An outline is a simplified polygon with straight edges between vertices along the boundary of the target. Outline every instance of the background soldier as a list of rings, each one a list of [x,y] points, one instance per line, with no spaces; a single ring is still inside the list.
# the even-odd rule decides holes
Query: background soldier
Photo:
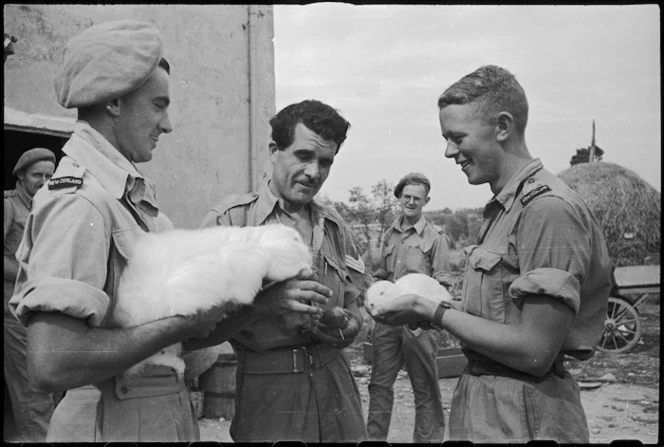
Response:
[[[438,350],[439,329],[410,328],[406,325],[398,326],[376,323],[372,335],[373,355],[371,380],[369,386],[370,402],[367,426],[369,438],[373,440],[386,440],[389,430],[394,397],[394,383],[401,367],[405,365],[414,393],[416,413],[413,442],[443,442],[445,424],[440,391],[436,358]],[[449,243],[447,237],[439,233],[422,215],[423,208],[429,201],[430,182],[422,173],[410,173],[400,180],[394,191],[403,212],[384,233],[381,256],[381,266],[374,276],[380,279],[394,281],[409,273],[422,273],[433,277],[446,287],[450,287]]]
[[[27,219],[31,209],[34,195],[54,174],[56,158],[53,152],[44,148],[34,148],[23,153],[11,173],[18,178],[14,190],[4,192],[4,349],[4,377],[9,393],[18,440],[26,442],[44,442],[48,426],[54,408],[53,395],[36,390],[29,382],[27,358],[27,330],[9,310],[8,303],[13,294],[19,266],[15,256],[24,232]]]

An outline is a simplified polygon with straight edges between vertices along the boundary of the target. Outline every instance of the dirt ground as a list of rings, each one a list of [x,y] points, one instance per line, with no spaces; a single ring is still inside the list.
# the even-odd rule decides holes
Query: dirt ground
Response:
[[[594,444],[606,444],[618,439],[631,439],[640,441],[644,444],[661,445],[664,440],[660,432],[660,328],[661,318],[659,296],[653,296],[638,307],[643,328],[641,340],[636,346],[627,352],[619,354],[598,352],[593,358],[585,362],[566,361],[566,367],[580,383],[582,402],[587,416],[590,432],[590,441]],[[414,420],[414,402],[410,382],[405,371],[401,371],[395,384],[395,401],[388,442],[395,443],[411,443]],[[358,337],[355,343],[347,349],[361,394],[365,420],[369,404],[368,385],[372,366],[364,360],[360,346],[367,337]],[[229,433],[230,420],[200,419],[201,441],[232,442]],[[457,378],[447,378],[439,380],[446,416],[449,416],[449,406]],[[13,438],[12,430],[5,417],[4,440],[11,442]]]
[[[587,416],[591,443],[602,444],[621,439],[634,439],[646,444],[661,445],[660,424],[660,311],[659,296],[652,296],[638,308],[643,328],[641,342],[629,351],[621,354],[598,352],[591,360],[584,362],[566,361],[566,367],[580,383],[582,402]],[[414,403],[411,385],[405,371],[401,371],[395,385],[395,401],[391,426],[387,441],[393,443],[411,443],[414,420]],[[365,362],[358,343],[347,348],[361,394],[365,420],[369,404],[368,389],[371,365]],[[202,441],[231,441],[228,431],[231,422],[224,420],[200,419]],[[439,380],[446,416],[449,416],[449,406],[457,378],[448,378]]]
[[[619,439],[636,439],[645,444],[656,444],[658,440],[659,394],[657,387],[617,383],[605,383],[598,389],[582,391],[582,402],[587,415],[590,432],[590,443],[607,443]],[[395,403],[391,426],[387,441],[393,443],[412,443],[412,434],[414,423],[414,404],[411,386],[406,374],[402,371],[395,384]],[[201,441],[232,441],[229,434],[230,421],[222,420],[200,419]],[[457,378],[440,379],[440,385],[446,416],[449,416],[449,404]],[[357,380],[361,392],[365,421],[369,402],[367,386],[369,377],[362,377]]]

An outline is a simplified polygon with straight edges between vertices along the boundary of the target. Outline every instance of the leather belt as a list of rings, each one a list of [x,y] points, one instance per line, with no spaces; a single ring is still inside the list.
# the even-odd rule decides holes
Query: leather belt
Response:
[[[127,377],[120,375],[113,377],[110,381],[112,384],[112,388],[117,398],[121,400],[144,397],[151,397],[178,393],[186,389],[186,385],[181,377],[171,371],[170,374],[162,375]],[[102,393],[109,392],[108,387],[99,387]]]
[[[265,352],[258,352],[236,349],[238,364],[238,368],[245,374],[270,374],[309,373],[319,368],[334,358],[340,356],[340,350],[331,347],[326,345],[311,345],[305,346],[292,347],[285,349],[273,350]]]
[[[565,376],[565,370],[563,364],[563,354],[559,354],[556,358],[550,370],[541,377],[536,376],[520,371],[514,369],[500,363],[494,361],[485,356],[470,350],[462,350],[468,359],[468,364],[465,371],[474,376],[488,375],[492,375],[511,378],[530,382],[539,383],[547,379],[551,374],[555,374],[561,378]]]

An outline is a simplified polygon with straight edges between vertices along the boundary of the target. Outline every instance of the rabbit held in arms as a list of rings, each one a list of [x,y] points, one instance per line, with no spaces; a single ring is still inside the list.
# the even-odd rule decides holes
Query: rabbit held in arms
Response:
[[[130,327],[176,315],[191,316],[218,306],[228,307],[229,312],[240,306],[251,304],[264,283],[284,280],[295,276],[311,265],[311,254],[297,231],[280,223],[255,227],[218,227],[193,230],[175,230],[159,233],[146,233],[136,245],[119,283],[115,322],[122,327]],[[139,374],[150,364],[171,366],[182,376],[185,364],[179,356],[182,348],[181,343],[177,343],[135,365],[124,373],[129,376]]]

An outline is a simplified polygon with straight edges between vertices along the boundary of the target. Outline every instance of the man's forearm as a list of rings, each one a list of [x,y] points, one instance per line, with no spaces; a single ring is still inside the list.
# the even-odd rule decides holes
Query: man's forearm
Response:
[[[64,390],[99,382],[119,374],[158,351],[179,341],[187,336],[191,322],[182,317],[172,317],[125,329],[90,328],[85,321],[57,313],[37,313],[31,319],[28,330],[28,359],[31,379],[36,387],[48,392]]]
[[[243,329],[247,325],[259,319],[251,310],[251,308],[246,308],[237,312],[225,319],[220,321],[212,333],[207,337],[203,339],[193,338],[184,341],[183,346],[184,350],[190,351],[220,344],[226,342]]]

